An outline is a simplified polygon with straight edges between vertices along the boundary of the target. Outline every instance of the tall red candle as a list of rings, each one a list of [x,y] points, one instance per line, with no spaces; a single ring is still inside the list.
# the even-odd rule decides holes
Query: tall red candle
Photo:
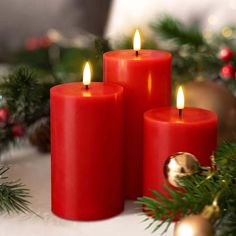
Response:
[[[143,113],[151,108],[170,105],[171,91],[171,54],[167,52],[154,50],[138,50],[140,51],[134,50],[123,50],[111,51],[104,54],[104,81],[116,83],[124,86],[125,102],[125,145],[126,167],[126,177],[125,181],[126,187],[126,194],[128,198],[134,199],[139,196],[142,196],[143,168]]]
[[[51,142],[52,148],[51,152],[52,164],[52,211],[57,215],[64,218],[78,220],[96,220],[110,217],[120,213],[123,209],[124,203],[123,172],[124,166],[123,143],[123,130],[124,125],[123,118],[123,88],[118,85],[99,83],[91,83],[87,90],[82,83],[68,83],[53,87],[51,90]]]
[[[217,118],[216,113],[197,108],[183,108],[181,117],[178,108],[165,107],[163,108],[159,108],[148,111],[144,114],[144,195],[146,196],[153,197],[150,190],[157,190],[163,194],[167,194],[163,184],[169,184],[165,176],[164,171],[165,163],[170,156],[178,152],[187,152],[193,154],[199,161],[201,165],[208,166],[211,164],[210,155],[216,150],[217,142]]]

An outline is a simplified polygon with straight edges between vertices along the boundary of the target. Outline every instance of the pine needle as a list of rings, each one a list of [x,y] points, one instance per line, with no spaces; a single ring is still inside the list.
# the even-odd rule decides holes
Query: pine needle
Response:
[[[0,213],[5,213],[5,212],[9,214],[12,213],[21,213],[32,212],[32,211],[29,207],[30,202],[28,199],[31,197],[28,189],[19,180],[15,181],[2,181],[8,177],[4,176],[9,169],[8,166],[4,165],[0,166],[0,182],[1,180],[0,187]]]

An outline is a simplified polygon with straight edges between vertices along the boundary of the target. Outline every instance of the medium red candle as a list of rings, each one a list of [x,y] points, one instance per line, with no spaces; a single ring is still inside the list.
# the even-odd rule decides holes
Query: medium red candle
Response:
[[[165,163],[169,157],[178,152],[187,152],[193,154],[199,161],[201,165],[207,166],[211,165],[210,155],[216,150],[217,142],[217,115],[213,112],[197,108],[184,108],[183,103],[184,99],[183,94],[180,93],[179,99],[182,100],[182,104],[179,105],[179,109],[168,107],[153,109],[145,112],[144,117],[144,195],[147,196],[152,197],[151,190],[157,190],[166,195],[166,191],[163,184],[169,184],[165,176],[164,169]]]
[[[123,173],[124,166],[123,143],[123,132],[124,128],[123,113],[123,88],[119,85],[100,83],[93,83],[89,84],[87,80],[89,76],[85,74],[84,79],[84,84],[79,82],[63,84],[51,88],[51,142],[52,148],[51,152],[52,182],[52,211],[57,215],[64,218],[78,220],[96,220],[110,217],[119,213],[123,210],[124,202]]]
[[[126,194],[128,198],[134,199],[139,196],[142,196],[143,190],[143,137],[143,113],[151,108],[170,105],[171,91],[171,54],[167,52],[155,50],[140,50],[140,38],[136,32],[134,43],[134,50],[121,50],[111,51],[104,54],[104,81],[109,82],[118,83],[124,87],[125,99],[125,145],[126,167],[126,177],[125,181],[126,187]]]

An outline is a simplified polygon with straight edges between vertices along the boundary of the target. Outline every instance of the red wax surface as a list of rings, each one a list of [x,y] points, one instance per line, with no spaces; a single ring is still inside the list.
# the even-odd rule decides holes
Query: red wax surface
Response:
[[[148,111],[144,114],[144,195],[147,196],[152,197],[151,190],[157,190],[163,194],[167,195],[163,185],[168,183],[164,175],[164,165],[166,160],[172,155],[178,152],[187,152],[193,154],[199,161],[201,165],[207,166],[211,165],[210,157],[217,147],[217,115],[213,112],[197,108],[184,108],[181,119],[178,114],[178,109],[169,107],[164,108],[159,108]]]
[[[120,50],[118,51],[111,51],[104,54],[104,81],[116,83],[121,85],[125,88],[124,92],[125,96],[125,144],[126,166],[126,196],[131,199],[134,199],[139,196],[142,196],[143,190],[142,181],[143,183],[143,113],[152,108],[163,106],[169,106],[171,99],[171,54],[167,52],[155,50],[143,50],[139,51],[139,55],[135,56],[135,50]]]
[[[119,213],[123,210],[124,202],[124,166],[123,143],[124,129],[123,88],[118,85],[99,83],[92,83],[87,91],[82,83],[69,83],[52,87],[51,92],[51,140],[52,148],[51,152],[52,182],[52,211],[57,215],[64,218],[78,220],[96,220],[110,217]]]

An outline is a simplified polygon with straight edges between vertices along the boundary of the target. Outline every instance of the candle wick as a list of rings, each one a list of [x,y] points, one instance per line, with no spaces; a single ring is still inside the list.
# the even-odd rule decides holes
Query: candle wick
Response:
[[[137,56],[139,55],[139,51],[137,49],[135,52],[136,57]]]
[[[88,90],[89,89],[89,85],[85,85],[85,89]]]
[[[179,111],[179,118],[182,118],[182,109],[177,110]]]

